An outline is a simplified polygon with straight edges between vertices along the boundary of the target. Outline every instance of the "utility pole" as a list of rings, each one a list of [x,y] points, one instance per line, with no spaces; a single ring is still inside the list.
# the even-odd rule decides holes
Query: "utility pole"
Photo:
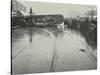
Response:
[[[30,16],[32,16],[33,15],[32,6],[30,9]]]

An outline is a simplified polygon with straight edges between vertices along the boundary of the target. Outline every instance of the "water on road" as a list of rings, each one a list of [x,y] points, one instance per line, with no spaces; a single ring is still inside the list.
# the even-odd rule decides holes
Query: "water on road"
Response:
[[[89,46],[88,45],[83,37],[79,34],[68,29],[63,32],[62,31],[58,31],[52,28],[37,28],[33,27],[29,28],[30,27],[26,28],[20,28],[13,30],[12,35],[12,72],[15,73],[19,74],[32,73],[50,72],[59,71],[66,71],[83,70],[96,69],[97,67],[96,54],[94,50]],[[55,34],[56,32],[56,36]]]

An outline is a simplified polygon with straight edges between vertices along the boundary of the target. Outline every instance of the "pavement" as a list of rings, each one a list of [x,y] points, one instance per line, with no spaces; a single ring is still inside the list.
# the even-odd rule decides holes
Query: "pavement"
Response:
[[[92,70],[97,68],[97,63],[96,50],[93,50],[92,47],[87,44],[85,39],[78,33],[74,31],[67,29],[63,31],[57,29],[53,27],[42,28],[36,27],[29,27],[25,28],[20,28],[12,30],[12,73],[15,74],[22,74],[35,73],[52,72],[70,71],[85,70]]]

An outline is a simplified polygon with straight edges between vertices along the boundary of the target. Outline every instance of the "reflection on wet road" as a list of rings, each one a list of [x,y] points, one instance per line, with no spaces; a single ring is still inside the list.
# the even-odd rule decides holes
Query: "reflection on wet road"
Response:
[[[11,31],[13,32],[12,35],[12,72],[15,73],[22,73],[20,74],[27,73],[35,73],[39,72],[62,71],[82,70],[94,69],[96,69],[97,62],[96,61],[96,56],[94,52],[91,47],[87,45],[84,38],[77,33],[73,32],[69,30],[68,29],[63,32],[54,28],[40,28],[32,27],[29,27],[25,28],[19,28]]]

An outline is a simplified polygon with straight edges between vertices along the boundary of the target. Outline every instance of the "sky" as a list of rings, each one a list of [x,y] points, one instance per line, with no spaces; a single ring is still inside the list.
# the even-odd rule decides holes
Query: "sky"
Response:
[[[26,0],[28,1],[22,0],[16,0],[19,2],[24,5],[27,9],[27,12],[29,12],[29,10],[32,6],[33,13],[36,14],[61,14],[65,17],[70,17],[79,16],[83,16],[87,11],[92,9],[92,8],[96,9],[96,6],[94,5],[86,5],[72,4],[60,3],[56,3],[42,2],[30,1]]]

